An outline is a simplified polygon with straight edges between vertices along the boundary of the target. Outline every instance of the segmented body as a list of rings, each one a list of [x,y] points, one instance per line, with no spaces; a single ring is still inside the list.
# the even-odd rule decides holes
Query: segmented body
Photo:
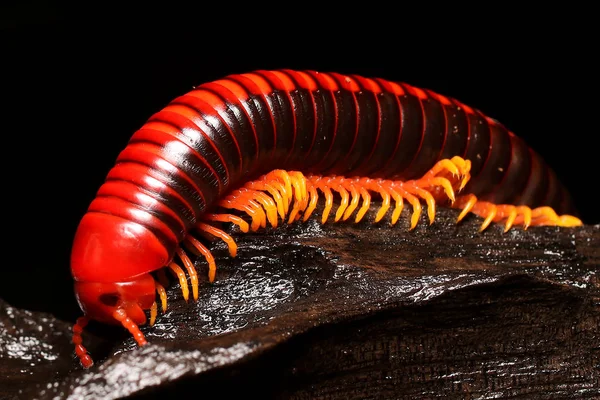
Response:
[[[80,224],[72,259],[72,271],[75,281],[84,283],[77,290],[80,304],[89,317],[105,321],[116,320],[132,332],[140,344],[146,343],[135,322],[143,323],[146,317],[135,310],[149,308],[154,281],[140,278],[134,290],[130,280],[166,266],[178,275],[186,297],[187,285],[184,272],[171,261],[177,255],[188,271],[197,297],[197,275],[180,245],[187,239],[211,263],[210,252],[188,234],[195,227],[226,239],[222,232],[202,223],[207,214],[233,190],[273,170],[300,171],[313,176],[379,178],[391,181],[386,183],[335,181],[343,198],[350,190],[355,201],[368,190],[381,191],[383,199],[395,194],[397,216],[401,210],[400,197],[406,197],[414,207],[418,207],[410,193],[400,196],[394,190],[393,182],[419,179],[442,161],[460,157],[470,162],[470,179],[462,191],[492,205],[479,207],[479,215],[489,216],[490,221],[504,212],[508,228],[518,215],[525,227],[530,224],[530,209],[496,208],[493,204],[523,205],[533,208],[547,205],[555,211],[541,210],[537,215],[558,225],[569,226],[579,224],[577,219],[560,220],[554,212],[575,214],[574,204],[564,187],[539,155],[497,121],[458,101],[427,90],[381,79],[308,71],[278,70],[235,75],[202,85],[174,100],[154,115],[136,132],[119,156]],[[92,364],[82,345],[80,333],[87,322],[87,317],[76,323],[74,339],[83,364]],[[235,221],[236,217],[211,214],[214,221]],[[239,191],[234,203],[253,199]],[[157,282],[156,288],[166,308],[164,288]],[[116,286],[84,285],[90,283],[120,282]],[[268,199],[255,195],[254,199],[269,208]],[[256,186],[263,190],[274,189],[263,183]],[[152,306],[152,322],[156,314],[156,301]],[[425,192],[433,181],[424,180]],[[279,215],[286,213],[278,200]],[[153,242],[146,249],[138,248],[146,242]],[[464,200],[464,204],[472,207],[474,201]],[[311,191],[312,201],[316,198],[316,189]],[[279,196],[278,190],[270,190],[273,196]],[[209,276],[214,279],[213,264]]]
[[[201,214],[227,191],[244,181],[276,168],[328,175],[363,176],[405,180],[420,177],[439,160],[457,155],[472,161],[471,179],[464,191],[494,203],[524,204],[533,207],[546,205],[561,213],[574,213],[573,203],[554,173],[536,152],[498,122],[456,100],[402,83],[329,73],[282,70],[235,75],[202,85],[175,100],[153,116],[136,132],[120,155],[87,212],[108,213],[133,220],[149,228],[158,238],[171,255]]]

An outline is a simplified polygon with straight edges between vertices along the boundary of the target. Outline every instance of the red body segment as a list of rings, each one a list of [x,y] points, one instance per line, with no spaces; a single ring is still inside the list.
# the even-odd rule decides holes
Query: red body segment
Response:
[[[234,75],[196,87],[155,114],[136,132],[118,158],[78,228],[72,254],[72,272],[81,306],[93,318],[108,321],[117,306],[131,311],[132,320],[142,320],[138,308],[145,309],[153,292],[146,274],[169,264],[182,240],[205,212],[229,191],[249,180],[276,168],[325,175],[357,176],[403,180],[418,178],[442,159],[459,156],[472,161],[471,179],[464,191],[486,201],[535,207],[546,205],[561,213],[576,213],[570,197],[553,172],[535,152],[498,122],[456,100],[402,83],[333,73],[281,70]]]
[[[167,249],[148,228],[138,222],[131,221],[130,218],[140,217],[132,213],[128,216],[118,216],[101,213],[88,212],[81,221],[75,236],[71,257],[71,264],[72,272],[77,281],[88,282],[115,282],[126,281],[164,266],[172,256]],[[150,265],[152,269],[148,271]]]

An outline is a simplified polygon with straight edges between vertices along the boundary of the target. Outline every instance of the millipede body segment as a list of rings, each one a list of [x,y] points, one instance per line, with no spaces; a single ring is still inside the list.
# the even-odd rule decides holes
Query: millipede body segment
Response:
[[[502,222],[507,230],[516,225],[581,226],[569,194],[540,156],[501,124],[457,100],[405,84],[375,78],[310,71],[277,70],[234,75],[202,85],[176,99],[154,115],[131,137],[79,224],[73,244],[71,266],[77,299],[85,315],[75,323],[73,339],[77,354],[85,368],[93,363],[82,342],[81,332],[90,319],[124,326],[141,346],[147,343],[138,325],[154,322],[159,309],[167,309],[165,270],[180,282],[184,298],[198,298],[198,275],[190,256],[195,255],[206,259],[209,281],[214,281],[217,267],[204,239],[217,238],[226,242],[232,257],[237,253],[236,241],[219,226],[224,223],[237,225],[242,232],[307,220],[321,197],[325,201],[321,222],[361,221],[375,196],[380,202],[374,222],[395,224],[404,208],[412,212],[410,229],[416,225],[424,205],[430,222],[434,222],[437,203],[461,209],[458,221],[470,211],[484,218],[482,229],[494,222]]]

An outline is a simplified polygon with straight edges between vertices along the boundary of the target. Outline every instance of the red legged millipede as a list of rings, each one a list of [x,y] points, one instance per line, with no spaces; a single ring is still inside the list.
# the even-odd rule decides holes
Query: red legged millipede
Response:
[[[242,232],[306,220],[314,211],[320,192],[326,199],[321,221],[362,220],[374,196],[382,201],[374,222],[387,219],[393,226],[407,204],[412,210],[410,229],[415,228],[424,203],[429,220],[433,224],[436,203],[460,209],[458,223],[469,211],[483,218],[481,231],[493,222],[503,222],[507,232],[514,224],[524,227],[540,225],[581,226],[569,194],[539,155],[497,121],[460,102],[425,89],[382,79],[311,71],[261,71],[232,75],[200,86],[169,103],[136,131],[117,159],[77,227],[71,255],[71,267],[77,300],[84,314],[73,327],[75,352],[86,369],[94,363],[82,343],[82,331],[90,319],[126,327],[140,346],[147,343],[138,326],[155,321],[159,302],[163,311],[168,307],[165,288],[151,273],[169,271],[179,280],[185,300],[189,297],[188,275],[194,300],[198,295],[198,276],[188,252],[207,259],[209,282],[215,280],[216,264],[209,250],[197,236],[215,237],[226,241],[231,256],[236,256],[236,242],[216,222],[237,224]],[[339,206],[332,213],[334,196],[339,196]]]

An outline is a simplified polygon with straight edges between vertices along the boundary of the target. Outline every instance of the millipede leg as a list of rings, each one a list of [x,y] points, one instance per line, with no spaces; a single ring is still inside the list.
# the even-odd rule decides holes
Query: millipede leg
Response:
[[[311,181],[310,186],[314,188],[316,193],[317,189],[321,191],[325,198],[325,204],[322,215],[321,219],[321,223],[325,224],[327,220],[333,206],[333,194],[330,187],[331,178],[315,177],[309,177],[310,181]],[[347,197],[343,195],[343,202],[345,202],[341,205],[345,208],[347,203]],[[304,218],[307,219],[308,217]]]
[[[343,221],[347,220],[357,208],[359,203],[360,198],[360,194],[358,188],[346,179],[339,179],[339,185],[342,186],[346,185],[351,195],[350,203],[348,207],[345,211],[342,218]]]
[[[455,202],[453,203],[452,207],[457,208],[462,208],[461,212],[458,217],[456,223],[458,223],[472,210],[474,206],[477,202],[477,197],[471,194],[468,194],[463,196],[459,196]]]
[[[161,307],[163,312],[167,311],[167,298],[166,291],[164,287],[164,286],[157,282],[155,282],[155,287],[161,301]]]
[[[167,310],[167,298],[166,291],[163,285],[156,280],[154,281],[155,287],[156,293],[157,293],[161,302],[161,306],[163,314]],[[152,305],[150,311],[150,325],[154,325],[158,312],[158,306],[156,300]],[[158,276],[160,281],[169,283],[164,273],[164,268],[157,271],[156,275]]]
[[[214,258],[208,248],[205,246],[198,240],[193,237],[188,235],[184,240],[183,244],[191,251],[199,256],[203,256],[206,260],[208,264],[209,270],[208,274],[209,282],[213,282],[215,278],[216,272],[216,264]]]
[[[198,275],[193,263],[182,247],[178,247],[175,252],[183,264],[190,278],[190,283],[192,290],[192,295],[194,300],[198,300],[199,290],[199,284]],[[214,280],[214,272],[216,268],[214,260],[208,249],[198,241],[190,236],[184,239],[182,244],[192,249],[193,252],[198,255],[204,255],[209,263],[209,279]],[[179,281],[184,299],[187,301],[189,297],[189,289],[186,276],[184,270],[174,262],[170,262],[167,267]],[[168,280],[165,274],[165,268],[156,271],[156,275],[159,281],[166,283],[164,285],[155,280],[155,288],[161,302],[162,310],[164,313],[167,308],[167,296],[164,286],[168,285]],[[154,302],[150,311],[150,324],[153,324],[157,314],[158,303]]]
[[[189,290],[187,282],[187,279],[184,272],[181,268],[180,266],[173,262],[169,263],[168,267],[179,281],[184,299],[188,302],[189,294]]]
[[[227,244],[231,257],[236,257],[237,253],[237,245],[232,237],[222,230],[208,224],[200,222],[196,226],[199,231],[205,232],[211,235],[219,238]]]
[[[250,227],[252,231],[257,231],[260,227],[264,225],[263,220],[265,217],[263,212],[258,204],[250,201],[246,198],[243,195],[240,191],[234,191],[219,202],[217,206],[227,209],[232,209],[244,212],[251,218],[251,223]]]
[[[261,191],[253,190],[244,187],[238,190],[242,195],[242,199],[251,199],[262,207],[261,209],[264,213],[265,217],[264,220],[263,229],[266,225],[266,222],[269,222],[273,227],[277,227],[278,221],[278,213],[277,206],[274,200],[266,194]]]
[[[147,342],[144,335],[139,328],[137,324],[130,319],[124,309],[120,308],[114,311],[113,316],[117,321],[121,322],[124,328],[126,328],[132,335],[136,341],[139,346],[143,346],[147,344]]]
[[[198,299],[198,291],[199,283],[196,269],[190,259],[187,255],[182,248],[178,248],[176,252],[178,256],[184,265],[190,277],[191,286],[192,286],[193,299],[196,300]]]
[[[307,181],[307,188],[309,192],[309,199],[310,197],[309,203],[306,210],[305,211],[303,217],[303,221],[307,221],[310,216],[316,207],[318,200],[318,193],[316,189],[313,184],[309,181]]]
[[[420,187],[413,182],[411,180],[401,187],[407,192],[414,196],[419,198],[425,200],[427,207],[427,213],[429,220],[430,224],[433,224],[435,217],[435,211],[436,203],[434,198],[432,194],[427,190]],[[411,221],[411,229],[414,228],[418,220],[418,214],[416,219]]]
[[[261,191],[265,191],[269,193],[272,197],[276,204],[277,210],[279,215],[281,219],[284,219],[287,212],[287,208],[289,205],[287,197],[284,198],[285,194],[285,188],[281,185],[276,185],[272,182],[256,181],[252,181],[247,184],[246,187],[253,190]]]
[[[583,225],[583,223],[579,218],[569,215],[561,215],[555,223],[554,225],[564,227],[574,227]]]
[[[337,222],[345,215],[344,211],[345,212],[350,204],[350,195],[346,189],[342,185],[338,185],[333,188],[340,194],[342,200],[338,208],[336,212],[335,211],[335,216],[334,221]],[[353,203],[352,204],[352,208],[356,207],[356,201],[354,201],[356,197],[352,196]]]
[[[291,223],[295,221],[300,213],[305,210],[312,198],[309,192],[309,188],[306,177],[298,171],[275,170],[253,181],[248,182],[242,187],[233,191],[218,203],[219,207],[226,209],[234,209],[245,212],[252,218],[251,230],[255,231],[266,226],[267,221],[273,227],[278,227],[278,218],[285,220],[287,215],[287,222]],[[289,210],[293,202],[292,211]]]
[[[455,193],[464,187],[470,177],[470,161],[457,157],[450,159],[445,159],[440,161],[420,179],[412,180],[407,181],[402,187],[406,191],[419,198],[425,200],[430,224],[434,222],[436,202],[439,201],[449,200],[451,204],[455,202],[456,198]],[[414,228],[414,220],[411,224],[411,228]]]
[[[401,196],[393,187],[388,189],[392,197],[394,198],[395,202],[395,207],[391,217],[391,221],[392,226],[395,225],[400,216],[404,206],[404,201],[402,196]]]
[[[413,206],[413,214],[411,218],[410,229],[414,229],[418,221],[422,208],[419,200],[425,200],[430,223],[434,221],[436,202],[445,201],[455,202],[455,193],[463,188],[470,177],[470,162],[459,157],[453,159],[441,160],[420,179],[404,182],[400,181],[364,178],[347,178],[339,176],[328,176],[308,175],[306,183],[310,204],[304,216],[305,221],[314,209],[318,190],[325,195],[325,206],[322,218],[322,223],[326,222],[333,205],[333,190],[340,196],[341,200],[333,222],[345,221],[356,211],[355,222],[360,222],[366,213],[371,203],[371,193],[378,193],[382,199],[382,204],[375,218],[375,222],[379,222],[390,208],[390,201],[392,197],[395,201],[395,206],[392,215],[392,226],[397,222],[406,200]]]
[[[504,232],[507,232],[513,225],[516,218],[518,214],[517,211],[517,207],[512,205],[499,205],[497,209],[496,219],[500,221],[505,219],[505,225]]]
[[[75,344],[75,352],[84,368],[88,368],[93,365],[93,361],[91,357],[87,352],[86,348],[82,344],[82,334],[89,321],[88,317],[79,317],[73,327],[72,343]]]
[[[375,191],[379,193],[382,199],[382,203],[375,217],[374,222],[377,223],[382,219],[389,209],[391,205],[391,195],[390,191],[384,189],[379,183],[375,183],[373,187]]]
[[[485,219],[479,230],[484,231],[492,222],[505,222],[504,232],[507,232],[512,227],[516,225],[521,225],[525,230],[530,226],[540,226],[547,225],[551,226],[572,227],[581,225],[582,221],[574,216],[568,215],[558,216],[554,210],[550,207],[540,207],[533,209],[527,206],[517,206],[506,204],[495,204],[490,202],[477,200],[475,196],[471,195],[460,196],[452,206],[456,208],[464,208],[459,217],[457,222],[461,220],[468,211],[469,211]]]
[[[394,192],[399,194],[403,198],[407,200],[411,205],[413,209],[410,222],[410,230],[415,228],[421,215],[422,207],[419,199],[406,190],[401,183],[390,182],[389,184]]]
[[[243,233],[247,233],[249,230],[249,224],[240,217],[230,214],[204,214],[202,217],[203,220],[208,221],[212,221],[225,222],[232,223],[238,226]]]
[[[156,320],[157,315],[158,313],[157,309],[157,305],[156,301],[154,301],[150,309],[150,320],[149,322],[150,326],[153,326]]]

